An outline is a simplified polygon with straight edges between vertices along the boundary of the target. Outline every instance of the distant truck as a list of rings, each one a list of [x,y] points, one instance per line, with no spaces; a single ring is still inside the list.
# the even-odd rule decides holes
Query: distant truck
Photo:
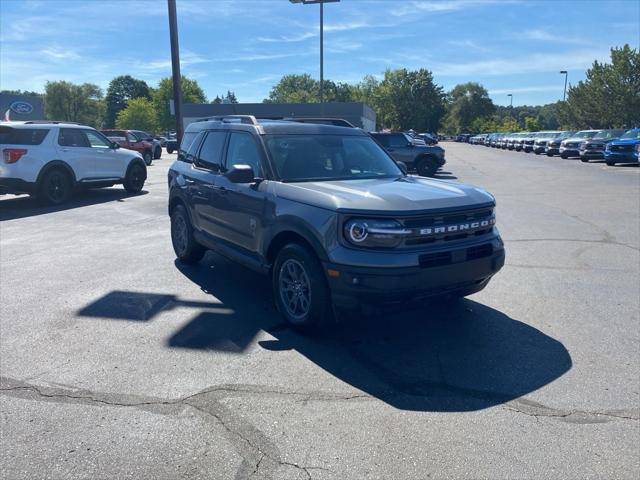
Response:
[[[607,165],[612,166],[618,163],[639,163],[640,143],[640,128],[634,128],[624,133],[618,140],[608,143],[604,151],[604,157]]]

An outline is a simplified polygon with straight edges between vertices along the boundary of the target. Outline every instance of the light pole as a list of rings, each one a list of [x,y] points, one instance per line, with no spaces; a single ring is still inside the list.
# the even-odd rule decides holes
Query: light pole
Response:
[[[566,97],[567,80],[568,76],[568,72],[564,70],[559,72],[560,74],[564,74],[565,75],[565,79],[563,97],[563,101],[565,101]]]
[[[170,33],[171,56],[172,66],[172,77],[174,104],[174,110],[176,122],[176,137],[179,146],[183,133],[182,109],[181,79],[179,53],[178,36],[177,24],[176,5],[176,0],[168,0],[168,10]]]
[[[319,4],[320,6],[320,103],[323,103],[324,99],[323,70],[323,7],[324,3],[333,3],[341,1],[339,0],[288,0],[293,4]]]
[[[510,106],[512,110],[513,107],[513,94],[507,94],[508,97],[510,97]]]

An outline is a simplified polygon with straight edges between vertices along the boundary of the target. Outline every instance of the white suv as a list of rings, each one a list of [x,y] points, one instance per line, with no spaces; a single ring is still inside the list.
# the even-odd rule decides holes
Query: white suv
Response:
[[[143,187],[147,174],[146,167],[142,157],[138,152],[122,148],[91,127],[71,123],[35,121],[0,123],[0,148],[2,155],[0,162],[0,194],[10,193],[15,194],[27,193],[49,204],[60,204],[68,200],[75,188],[107,187],[116,184],[122,184],[128,193],[139,193]]]

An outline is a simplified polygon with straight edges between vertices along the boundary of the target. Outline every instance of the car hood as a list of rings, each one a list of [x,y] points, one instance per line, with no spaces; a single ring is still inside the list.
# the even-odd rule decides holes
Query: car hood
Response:
[[[413,176],[406,176],[401,178],[282,183],[275,183],[275,193],[278,197],[341,212],[384,213],[392,213],[396,214],[418,212],[436,209],[453,209],[492,204],[496,202],[490,194],[474,186]]]
[[[620,139],[622,140],[616,140],[609,143],[612,145],[634,145],[640,143],[640,139]]]

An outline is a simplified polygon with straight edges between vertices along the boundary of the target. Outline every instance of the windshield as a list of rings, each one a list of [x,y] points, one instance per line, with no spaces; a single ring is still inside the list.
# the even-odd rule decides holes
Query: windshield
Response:
[[[279,176],[284,181],[344,180],[399,176],[403,174],[395,163],[373,139],[367,136],[327,135],[269,135],[265,137],[265,142]]]
[[[579,131],[579,132],[575,134],[574,138],[591,138],[597,134],[598,133],[600,133],[597,131]]]
[[[594,136],[593,139],[596,140],[596,139],[603,140],[614,138],[618,138],[624,131],[625,130],[603,130]]]
[[[635,129],[637,130],[630,130],[620,137],[622,139],[640,139],[640,129]]]
[[[573,131],[568,131],[560,134],[558,138],[565,139],[563,138],[568,138],[574,136],[574,134],[577,132]]]

